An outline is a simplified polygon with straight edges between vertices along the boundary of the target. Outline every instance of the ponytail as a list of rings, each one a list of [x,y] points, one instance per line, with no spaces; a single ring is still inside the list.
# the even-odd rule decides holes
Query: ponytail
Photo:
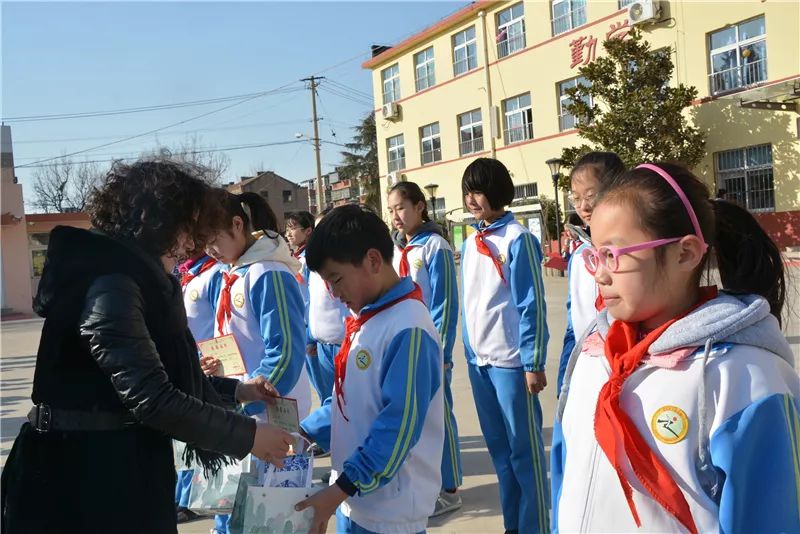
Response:
[[[248,234],[257,233],[270,233],[275,234],[279,233],[276,215],[264,198],[255,193],[249,192],[238,194],[231,193],[223,189],[217,189],[220,202],[228,216],[228,225],[232,224],[232,218],[238,216],[244,221],[245,230]]]
[[[730,291],[740,293],[753,293],[763,296],[769,303],[771,312],[781,324],[781,312],[785,301],[786,285],[783,261],[779,248],[750,213],[745,209],[734,203],[722,200],[711,200],[715,217],[715,241],[714,246],[722,287]]]

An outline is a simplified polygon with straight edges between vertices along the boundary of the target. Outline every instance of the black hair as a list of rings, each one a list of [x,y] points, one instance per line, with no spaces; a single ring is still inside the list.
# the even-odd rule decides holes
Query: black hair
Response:
[[[223,189],[218,189],[219,199],[228,216],[226,228],[231,228],[233,217],[238,216],[243,220],[247,232],[279,233],[277,217],[265,199],[257,193],[247,192],[235,194]]]
[[[571,212],[567,220],[567,223],[572,224],[572,225],[582,227],[584,223],[580,217],[576,212]]]
[[[318,272],[326,260],[332,260],[341,263],[360,264],[370,249],[377,249],[385,261],[392,262],[394,247],[388,228],[382,219],[367,207],[353,204],[333,208],[319,223],[306,244],[306,263],[312,271]]]
[[[462,192],[464,196],[472,192],[479,192],[485,195],[490,205],[493,210],[500,210],[512,203],[515,194],[514,185],[509,172],[505,166],[498,160],[490,158],[478,158],[467,166],[462,177]]]
[[[307,211],[298,211],[287,214],[286,219],[286,223],[292,222],[303,229],[314,229],[315,223],[313,215]]]
[[[90,193],[87,206],[92,226],[115,238],[132,242],[151,254],[158,256],[175,253],[179,236],[184,233],[190,237],[194,244],[194,250],[186,251],[190,256],[202,249],[224,219],[224,215],[213,195],[213,190],[203,179],[205,171],[200,167],[159,156],[145,159],[129,164],[115,161],[99,186]]]
[[[617,154],[612,152],[605,152],[595,151],[584,154],[574,165],[570,173],[570,180],[579,171],[588,169],[592,169],[601,184],[605,183],[626,171],[625,165]]]
[[[778,247],[749,211],[731,202],[709,199],[709,188],[682,165],[668,163],[655,163],[672,177],[685,194],[695,212],[703,237],[714,251],[723,289],[735,293],[751,293],[761,295],[769,302],[771,313],[781,321],[781,313],[785,300],[786,285],[783,261]],[[601,189],[597,204],[608,202],[620,203],[634,210],[642,228],[657,239],[694,235],[695,231],[683,203],[669,183],[652,170],[638,168],[623,173]],[[697,282],[708,261],[708,253],[697,271]],[[657,261],[663,262],[665,250],[656,248]]]
[[[427,210],[427,202],[425,196],[418,184],[407,181],[397,182],[390,190],[388,194],[395,192],[401,195],[404,199],[408,199],[414,206],[421,201],[423,205],[423,209],[421,217],[423,222],[428,222],[431,220]]]

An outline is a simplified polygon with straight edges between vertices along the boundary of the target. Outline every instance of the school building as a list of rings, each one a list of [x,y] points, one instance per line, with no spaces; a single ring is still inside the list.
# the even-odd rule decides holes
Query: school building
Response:
[[[575,118],[564,111],[565,90],[578,82],[578,69],[603,54],[603,40],[623,37],[636,25],[654,50],[669,48],[675,68],[671,82],[697,87],[699,97],[685,114],[707,134],[706,156],[694,170],[715,191],[720,189],[753,212],[782,248],[800,246],[800,25],[800,2],[785,0],[702,1],[694,0],[542,0],[538,1],[475,2],[392,47],[373,47],[373,57],[362,65],[372,71],[382,189],[400,180],[439,185],[435,210],[455,223],[454,240],[459,247],[471,215],[465,212],[459,183],[464,169],[475,157],[497,157],[508,167],[517,186],[517,200],[511,209],[538,237],[543,237],[538,195],[554,199],[554,187],[546,160],[559,157],[563,148],[583,144],[575,128]]]

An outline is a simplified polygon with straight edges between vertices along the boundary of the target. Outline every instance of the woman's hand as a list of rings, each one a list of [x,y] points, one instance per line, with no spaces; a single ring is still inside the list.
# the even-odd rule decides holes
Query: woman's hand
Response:
[[[271,404],[274,403],[274,399],[281,396],[276,388],[263,376],[260,375],[239,384],[236,389],[236,402],[243,403],[259,401],[264,401]]]
[[[256,432],[251,452],[255,456],[264,461],[271,463],[277,467],[283,467],[283,460],[287,455],[290,446],[294,443],[295,439],[292,435],[276,426],[271,424],[261,422],[257,422]]]
[[[347,499],[347,494],[340,489],[338,485],[333,484],[311,496],[307,499],[295,505],[295,511],[301,511],[309,507],[313,509],[314,513],[309,530],[309,534],[325,534],[330,517],[335,513],[338,506]]]
[[[220,360],[211,356],[205,356],[200,358],[201,368],[206,376],[222,376],[222,368]]]
[[[544,371],[538,371],[530,372],[526,371],[525,374],[527,389],[530,394],[537,394],[543,390],[547,385],[546,375]]]

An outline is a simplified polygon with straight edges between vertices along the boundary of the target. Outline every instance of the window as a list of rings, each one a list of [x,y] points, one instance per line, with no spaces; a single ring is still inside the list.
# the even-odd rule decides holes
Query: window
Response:
[[[391,172],[398,171],[405,168],[405,162],[404,139],[403,134],[387,138],[388,164],[388,171]]]
[[[383,86],[383,103],[385,104],[393,102],[400,99],[400,90],[399,67],[397,63],[381,71]]]
[[[483,151],[482,118],[480,109],[476,109],[462,114],[457,117],[459,129],[459,147],[460,155],[464,155]]]
[[[433,47],[430,47],[414,56],[415,65],[416,87],[416,91],[421,91],[435,85],[434,60],[434,56]]]
[[[505,143],[509,144],[518,142],[528,140],[533,138],[532,115],[530,93],[526,93],[503,101],[503,108],[505,119]]]
[[[430,198],[427,198],[426,203],[429,215],[434,220],[443,218],[443,217],[446,212],[446,205],[444,197],[435,197],[435,208],[433,205]]]
[[[562,82],[558,84],[559,105],[559,131],[574,129],[579,120],[567,111],[566,106],[573,102],[566,92],[567,89],[574,88],[579,85],[590,86],[590,82],[581,76],[573,79]],[[588,106],[592,105],[592,97],[588,95],[581,98]]]
[[[716,153],[716,179],[718,187],[725,190],[724,199],[737,203],[751,211],[773,211],[775,206],[774,201],[774,189],[772,148],[771,144],[767,144]]]
[[[28,235],[29,246],[34,247],[42,247],[46,248],[49,243],[49,233],[33,233]]]
[[[471,70],[477,68],[477,46],[475,30],[475,26],[471,26],[465,30],[454,35],[453,42],[454,76],[458,76]]]
[[[710,65],[711,69],[710,79],[711,93],[715,94],[732,90],[767,80],[767,56],[765,32],[765,20],[762,16],[709,34]]]
[[[40,249],[38,250],[31,250],[32,277],[41,277],[43,272],[47,250],[45,249]]]
[[[514,200],[511,205],[514,206],[524,204],[531,202],[531,199],[538,197],[538,184],[534,182],[516,185],[514,187]]]
[[[442,160],[439,122],[420,127],[421,149],[421,156],[423,165]]]
[[[286,203],[291,203],[292,201],[292,191],[290,190],[283,190],[282,192],[283,198],[283,202]]]
[[[524,4],[520,2],[498,13],[496,18],[497,26],[497,31],[496,40],[498,48],[498,57],[502,58],[525,48]]]
[[[619,0],[618,5],[619,9],[621,9],[626,8],[632,4],[635,0]]]
[[[563,33],[586,23],[586,12],[585,10],[586,0],[552,0],[552,30],[553,36]]]

